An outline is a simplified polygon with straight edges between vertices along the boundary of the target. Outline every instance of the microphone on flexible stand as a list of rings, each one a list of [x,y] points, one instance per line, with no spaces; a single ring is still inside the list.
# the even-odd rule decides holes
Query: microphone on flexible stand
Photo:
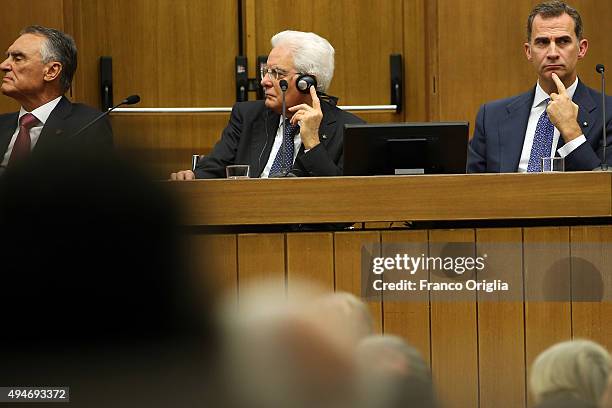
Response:
[[[74,134],[70,137],[75,137],[81,134],[91,126],[102,118],[107,115],[112,111],[120,106],[125,105],[131,105],[140,102],[140,98],[139,95],[131,95],[126,98],[116,105],[106,111],[102,113],[80,129]]]
[[[606,106],[605,102],[606,98],[605,91],[605,68],[603,64],[596,64],[596,71],[601,74],[601,78],[602,86],[601,84],[602,104],[602,126],[603,130],[602,135],[603,146],[602,153],[602,161],[601,166],[595,168],[593,171],[612,171],[612,168],[607,164],[606,159],[607,136],[606,133]]]
[[[288,82],[282,78],[279,83],[282,95],[282,126],[281,151],[281,157],[285,157],[285,153],[284,138],[285,132],[286,110],[286,105],[285,94],[288,88]],[[269,175],[269,178],[280,178],[289,176],[289,169],[285,168],[284,161],[279,172],[274,174]],[[295,176],[294,174],[290,176]]]

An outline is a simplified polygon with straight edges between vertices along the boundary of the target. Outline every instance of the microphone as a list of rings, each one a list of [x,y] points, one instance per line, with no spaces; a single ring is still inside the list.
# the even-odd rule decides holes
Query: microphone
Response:
[[[285,132],[286,110],[286,105],[285,94],[288,88],[288,83],[285,79],[279,80],[279,84],[282,94],[282,131],[281,148],[280,146],[281,152],[281,157],[285,156],[284,138]],[[289,170],[283,167],[282,166],[279,173],[269,175],[269,178],[275,178],[286,177]]]
[[[609,167],[606,161],[606,149],[607,145],[606,124],[606,106],[605,102],[606,98],[605,91],[605,68],[603,64],[596,64],[596,72],[600,74],[601,78],[602,110],[602,139],[603,143],[602,156],[602,161],[601,166],[594,169],[594,171],[612,171],[612,168]]]
[[[123,105],[131,105],[140,102],[140,95],[130,95],[119,103],[106,111],[102,113],[80,129],[74,134],[70,137],[76,137],[81,134],[91,126],[102,118],[107,115],[115,109]]]

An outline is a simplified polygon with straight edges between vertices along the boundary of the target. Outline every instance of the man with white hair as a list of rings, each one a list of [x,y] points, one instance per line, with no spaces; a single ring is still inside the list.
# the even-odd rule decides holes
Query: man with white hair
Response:
[[[530,376],[530,388],[538,408],[553,407],[596,407],[605,390],[609,375],[612,359],[607,350],[600,345],[590,340],[572,340],[555,344],[544,351],[537,357],[532,366]]]
[[[236,103],[234,107],[228,125],[224,130],[220,140],[209,155],[200,160],[194,172],[188,170],[172,173],[171,180],[187,180],[197,178],[225,178],[225,166],[236,164],[249,164],[251,177],[308,176],[333,176],[342,174],[343,156],[343,129],[345,123],[363,123],[361,119],[336,107],[334,99],[325,95],[333,76],[334,66],[334,49],[328,41],[313,33],[294,31],[282,31],[271,38],[272,48],[265,66],[261,68],[262,78],[261,83],[265,90],[265,100]],[[282,89],[286,80],[285,98],[287,119],[283,127]]]

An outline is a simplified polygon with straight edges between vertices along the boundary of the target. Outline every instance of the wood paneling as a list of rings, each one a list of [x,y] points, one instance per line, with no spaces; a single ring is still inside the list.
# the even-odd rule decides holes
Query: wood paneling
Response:
[[[475,117],[479,106],[488,101],[505,97],[525,91],[534,85],[536,77],[526,59],[523,49],[526,19],[532,6],[530,0],[519,0],[509,4],[503,4],[496,1],[476,2],[469,0],[448,1],[438,0],[437,5],[438,49],[438,76],[436,82],[439,94],[439,116],[432,117],[433,120],[461,120],[470,122],[472,131]]]
[[[430,330],[429,302],[427,297],[423,302],[408,298],[409,294],[402,294],[400,299],[392,300],[386,299],[383,292],[383,317],[385,333],[401,336],[408,342],[419,350],[429,365],[430,363]],[[381,233],[383,246],[382,256],[394,256],[396,253],[385,253],[384,249],[396,243],[401,248],[409,248],[415,251],[408,255],[417,257],[423,254],[428,255],[428,236],[427,231],[394,231]]]
[[[335,285],[336,291],[342,291],[351,293],[361,298],[362,285],[361,285],[362,247],[367,244],[378,244],[380,241],[380,232],[339,232],[334,234]],[[373,317],[376,332],[383,332],[382,305],[381,301],[368,301],[367,303]]]
[[[288,293],[291,297],[293,283],[307,283],[319,286],[322,289],[330,292],[334,292],[334,268],[333,233],[290,233],[286,235],[287,243],[287,277]]]
[[[463,291],[459,294],[448,291],[432,292],[430,293],[431,305],[431,363],[434,385],[443,406],[451,408],[477,407],[479,396],[478,369],[478,350],[476,294]],[[429,257],[466,256],[474,257],[474,230],[432,230],[429,234]],[[473,273],[465,272],[463,276],[458,276],[453,272],[449,275],[440,270],[430,271],[430,282],[464,282],[469,278],[473,278]]]
[[[98,58],[104,55],[113,57],[113,79],[115,104],[129,94],[139,94],[142,99],[138,107],[229,107],[235,102],[234,73],[234,59],[238,52],[237,2],[230,1],[148,0],[127,1],[85,0],[72,0],[75,38],[79,47],[79,69],[76,76],[76,99],[99,107]],[[150,168],[155,178],[167,178],[170,172],[190,168],[191,152],[208,153],[227,122],[229,114],[156,116],[148,115],[117,116],[112,118],[116,146],[135,163],[143,163]]]
[[[491,282],[497,279],[509,283],[509,292],[478,293],[478,338],[480,407],[524,407],[526,399],[524,332],[523,279],[522,272],[523,261],[522,256],[522,232],[520,228],[514,229],[478,229],[476,233],[477,255],[485,257],[486,268],[481,272],[477,272],[478,280],[485,280]],[[505,359],[502,371],[497,357],[501,355]]]
[[[524,228],[524,262],[525,292],[527,300],[525,304],[525,344],[526,362],[528,370],[539,353],[555,343],[568,340],[572,337],[572,327],[570,294],[569,227],[549,227],[545,228]]]
[[[63,0],[34,0],[25,2],[21,0],[6,0],[2,2],[3,15],[2,22],[2,30],[0,30],[0,44],[1,60],[5,60],[5,52],[18,36],[20,31],[27,26],[36,24],[64,30]],[[12,112],[19,110],[19,104],[10,98],[0,94],[0,113]]]
[[[189,182],[170,182],[165,185],[179,196],[186,205],[186,222],[194,225],[270,224],[376,221],[390,221],[504,219],[572,217],[611,217],[612,177],[609,173],[568,173],[554,174],[495,174],[396,176],[374,177],[347,177],[223,180],[197,180]],[[278,196],[283,196],[284,206],[278,206]],[[565,205],[549,205],[553,200],[558,200]],[[573,191],[572,200],[567,201],[567,191]],[[308,208],[307,212],[296,212],[294,208]],[[517,205],[517,198],[521,199],[521,205]]]
[[[571,268],[572,290],[572,325],[574,338],[586,338],[598,342],[608,349],[612,351],[612,253],[610,249],[612,245],[612,227],[608,226],[592,227],[571,227],[571,243],[572,263]]]
[[[217,234],[213,235],[195,234],[188,235],[189,241],[189,248],[188,257],[193,263],[194,271],[199,278],[206,279],[208,284],[217,293],[223,293],[225,296],[237,298],[238,273],[237,264],[237,239],[236,235],[230,234]]]
[[[283,234],[240,234],[238,237],[238,279],[239,291],[245,287],[259,286],[263,283],[273,285],[278,288],[284,288],[286,283],[285,250],[285,240]]]
[[[609,77],[609,69],[612,65],[612,48],[610,45],[610,33],[612,30],[612,2],[594,2],[590,0],[571,0],[570,4],[580,12],[582,18],[584,31],[584,37],[589,40],[589,48],[586,56],[578,65],[578,74],[581,80],[591,87],[599,90],[601,87],[601,80],[600,75],[596,73],[595,68],[596,64],[601,63],[607,67]],[[610,86],[608,84],[606,94],[612,94]]]

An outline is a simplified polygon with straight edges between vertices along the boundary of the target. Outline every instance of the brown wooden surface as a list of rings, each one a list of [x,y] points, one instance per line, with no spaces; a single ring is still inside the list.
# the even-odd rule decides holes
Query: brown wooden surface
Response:
[[[145,0],[123,1],[89,0],[84,1],[72,0],[75,39],[79,48],[79,68],[76,75],[76,99],[94,106],[99,106],[98,60],[100,56],[111,56],[113,60],[113,87],[115,103],[132,94],[140,94],[141,102],[134,107],[229,107],[235,102],[234,73],[234,60],[238,52],[237,1]],[[156,179],[168,178],[170,172],[191,168],[191,153],[207,154],[219,137],[229,118],[229,114],[155,116],[144,114],[133,115],[113,114],[111,118],[115,137],[115,144],[131,161],[145,165]]]
[[[612,226],[571,227],[570,233],[572,256],[571,274],[572,278],[572,329],[574,338],[587,338],[598,342],[612,351],[612,253],[610,249],[612,241]]]
[[[557,342],[568,340],[572,338],[572,327],[570,293],[569,227],[549,227],[545,228],[524,228],[524,273],[527,299],[533,298],[542,300],[525,302],[525,344],[526,362],[528,370],[539,353]],[[530,399],[529,406],[534,406]]]
[[[212,287],[216,294],[220,294],[237,300],[238,292],[237,259],[237,237],[233,234],[219,234],[213,235],[195,234],[188,235],[189,246],[187,255],[193,262],[194,274],[195,272],[199,279],[206,280],[208,286]]]
[[[328,291],[334,291],[334,268],[333,245],[333,233],[294,233],[286,235],[287,255],[287,277],[288,293],[290,297],[292,293],[293,284],[302,284],[306,283],[319,286],[322,289]]]
[[[524,305],[522,301],[523,286],[522,263],[522,231],[519,227],[510,229],[477,229],[476,234],[477,253],[481,256],[486,253],[486,271],[478,274],[478,279],[490,281],[497,279],[507,282],[510,288],[509,293],[502,292],[494,293],[478,293],[478,315],[479,395],[480,407],[524,407],[526,391],[524,334]],[[500,367],[500,357],[504,359],[503,368]]]
[[[335,274],[335,290],[351,293],[357,296],[361,297],[361,266],[362,258],[361,249],[364,244],[380,243],[380,232],[339,232],[334,234],[334,252]],[[367,303],[373,317],[376,332],[381,333],[383,330],[382,307],[381,300],[375,301],[368,301]]]
[[[568,173],[558,174],[499,174],[418,176],[353,177],[224,180],[198,180],[187,182],[169,182],[165,185],[185,203],[185,222],[189,225],[228,225],[375,221],[509,219],[524,218],[597,217],[611,216],[611,199],[612,175],[603,173]],[[283,196],[283,206],[278,205],[279,196]],[[568,190],[572,192],[572,200],[567,200]],[[549,205],[560,201],[564,205]]]
[[[263,283],[274,285],[278,289],[282,291],[279,295],[285,292],[286,280],[285,245],[285,238],[283,234],[239,234],[238,239],[238,283],[239,291],[245,288],[256,287]]]
[[[476,296],[473,292],[460,295],[449,292],[432,292],[430,293],[431,303],[431,359],[432,375],[442,405],[449,408],[478,407],[479,392],[478,375],[478,348]],[[429,254],[434,257],[459,256],[474,256],[474,230],[432,230],[429,234]],[[464,277],[448,276],[438,271],[431,274],[430,282],[465,281]],[[469,245],[456,247],[450,243],[465,243]]]
[[[394,300],[388,300],[383,292],[383,314],[384,330],[386,334],[394,334],[402,337],[421,352],[428,364],[430,364],[430,337],[429,328],[430,324],[429,307],[429,299],[427,298],[422,301],[409,301],[405,298]],[[409,243],[411,249],[415,249],[416,254],[428,254],[428,246],[427,248],[428,235],[427,231],[393,231],[391,232],[381,232],[382,244],[387,248],[392,244],[404,244]],[[392,256],[395,254],[391,254],[383,252],[382,256]]]
[[[259,284],[270,279],[278,284],[283,293],[286,282],[289,294],[298,281],[310,281],[327,286],[327,290],[345,291],[359,295],[362,288],[362,245],[383,243],[383,251],[374,255],[391,256],[406,248],[431,256],[486,256],[486,270],[465,276],[488,280],[499,279],[507,282],[514,291],[493,293],[470,293],[460,296],[447,293],[429,293],[427,302],[391,301],[387,293],[368,303],[376,323],[376,330],[402,336],[421,351],[431,367],[435,385],[445,406],[504,407],[530,406],[527,384],[529,368],[539,353],[556,342],[579,337],[591,338],[610,348],[611,302],[583,302],[577,298],[587,273],[600,272],[603,283],[602,297],[610,291],[610,252],[608,248],[612,239],[612,226],[577,226],[573,227],[458,229],[454,230],[378,231],[353,231],[314,233],[276,233],[199,236],[197,230],[193,230],[192,253],[200,255],[201,271],[208,270],[216,286],[221,278],[230,287],[238,281],[241,290],[249,284]],[[430,271],[430,281],[452,281],[451,277]],[[523,294],[536,300],[527,302],[517,301]],[[555,301],[555,296],[567,297],[567,301]],[[538,301],[546,296],[553,300]]]

